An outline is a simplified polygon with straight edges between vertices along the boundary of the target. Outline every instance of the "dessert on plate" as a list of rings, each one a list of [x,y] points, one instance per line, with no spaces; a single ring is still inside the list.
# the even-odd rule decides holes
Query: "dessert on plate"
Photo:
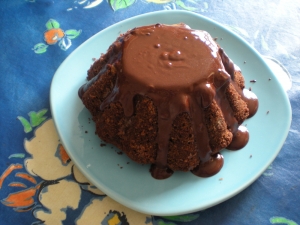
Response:
[[[78,93],[85,107],[89,110],[96,125],[96,133],[105,142],[114,144],[134,161],[143,164],[151,164],[150,172],[155,179],[165,179],[172,175],[173,171],[190,171],[194,174],[201,177],[209,177],[219,172],[223,164],[223,158],[219,151],[225,148],[233,150],[241,149],[247,144],[249,137],[247,129],[241,125],[243,121],[256,113],[258,106],[258,101],[255,94],[244,88],[244,79],[240,69],[232,61],[223,50],[206,31],[192,29],[184,24],[169,25],[155,24],[135,28],[119,36],[106,53],[96,60],[88,71],[87,82],[79,89]]]

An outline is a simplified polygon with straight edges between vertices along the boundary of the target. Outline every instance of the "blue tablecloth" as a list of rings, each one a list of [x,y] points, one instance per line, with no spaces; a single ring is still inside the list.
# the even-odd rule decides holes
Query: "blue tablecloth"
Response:
[[[171,225],[228,224],[286,224],[293,225],[300,224],[300,127],[299,94],[300,60],[300,1],[276,1],[200,0],[46,0],[1,0],[0,5],[0,19],[1,23],[0,42],[0,74],[1,78],[0,87],[0,175],[0,224],[139,224]],[[286,141],[279,155],[259,179],[238,195],[218,205],[203,211],[180,216],[162,217],[140,214],[124,207],[112,200],[99,190],[94,188],[73,164],[60,142],[54,127],[49,104],[49,93],[51,80],[57,68],[72,51],[90,37],[101,30],[117,22],[133,16],[158,10],[188,10],[201,14],[217,21],[243,37],[263,55],[274,58],[284,66],[292,77],[292,87],[288,91],[293,113],[292,124]]]

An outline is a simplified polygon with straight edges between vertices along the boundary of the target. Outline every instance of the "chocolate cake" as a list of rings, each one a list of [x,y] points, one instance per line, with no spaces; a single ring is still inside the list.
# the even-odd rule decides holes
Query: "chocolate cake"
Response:
[[[104,141],[115,145],[130,157],[133,161],[143,164],[151,164],[150,171],[153,177],[157,179],[165,179],[172,175],[173,171],[190,171],[199,177],[208,177],[214,175],[222,168],[223,160],[220,150],[225,148],[233,150],[241,149],[247,144],[249,137],[247,129],[241,125],[245,119],[254,115],[258,107],[258,101],[255,94],[244,88],[244,79],[240,69],[229,58],[222,49],[206,31],[194,30],[184,24],[170,25],[156,24],[135,28],[118,37],[116,41],[110,46],[106,54],[102,54],[94,63],[88,71],[87,82],[79,89],[78,93],[83,103],[90,112],[96,124],[96,133]]]

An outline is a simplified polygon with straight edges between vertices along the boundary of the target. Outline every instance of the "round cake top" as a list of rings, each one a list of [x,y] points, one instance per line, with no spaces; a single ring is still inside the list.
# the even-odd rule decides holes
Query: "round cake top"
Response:
[[[155,90],[164,89],[172,90],[185,89],[189,92],[195,91],[190,89],[202,84],[213,83],[213,78],[209,79],[212,74],[217,73],[219,69],[224,69],[222,62],[218,53],[219,47],[209,34],[205,31],[194,30],[183,24],[175,25],[167,25],[158,24],[136,28],[130,31],[130,35],[126,36],[124,40],[123,54],[122,58],[123,72],[126,76],[126,79],[144,84],[145,87],[154,88]]]

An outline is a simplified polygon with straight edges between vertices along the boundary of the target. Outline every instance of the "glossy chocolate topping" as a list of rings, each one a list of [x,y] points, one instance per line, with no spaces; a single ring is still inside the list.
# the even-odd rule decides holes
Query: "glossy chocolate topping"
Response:
[[[244,147],[248,143],[249,137],[249,133],[246,127],[244,126],[239,126],[239,127],[234,136],[231,142],[227,147],[227,149],[232,150],[238,150]]]
[[[216,154],[211,156],[211,158],[207,161],[203,163],[198,165],[195,169],[193,169],[192,173],[200,177],[209,177],[214,175],[220,171],[224,163],[223,156],[219,153]]]
[[[191,92],[209,88],[205,85],[213,81],[208,80],[209,76],[218,72],[218,69],[223,69],[218,54],[219,47],[213,41],[207,32],[196,31],[188,29],[184,27],[177,27],[176,29],[172,26],[157,25],[155,26],[150,26],[133,30],[130,37],[125,39],[123,57],[123,71],[131,81],[138,82],[149,89],[153,88],[156,90],[165,90],[177,92]]]
[[[258,108],[258,100],[256,95],[252,92],[247,89],[243,89],[243,93],[241,95],[243,99],[247,104],[249,109],[249,114],[248,118],[252,117],[257,112]]]
[[[159,179],[164,179],[172,175],[173,171],[167,167],[168,146],[173,122],[178,115],[184,112],[189,113],[193,129],[200,164],[192,171],[195,175],[205,177],[215,175],[223,166],[223,157],[218,153],[212,152],[204,117],[204,109],[210,105],[214,98],[220,107],[228,127],[234,134],[235,146],[244,146],[247,142],[238,128],[239,124],[234,117],[233,113],[225,94],[226,87],[234,78],[235,65],[233,63],[207,32],[203,31],[193,30],[185,25],[179,25],[173,26],[158,24],[133,29],[127,33],[122,41],[123,54],[121,60],[122,67],[118,73],[114,89],[99,107],[102,111],[112,102],[119,101],[122,105],[125,116],[130,117],[134,112],[133,98],[137,95],[147,96],[152,100],[157,109],[158,117],[158,131],[157,138],[158,150],[155,163],[151,167],[150,171],[153,177]],[[256,108],[253,95],[241,97],[247,100],[248,106]],[[78,91],[81,97],[91,82]],[[244,93],[239,89],[240,94]]]

